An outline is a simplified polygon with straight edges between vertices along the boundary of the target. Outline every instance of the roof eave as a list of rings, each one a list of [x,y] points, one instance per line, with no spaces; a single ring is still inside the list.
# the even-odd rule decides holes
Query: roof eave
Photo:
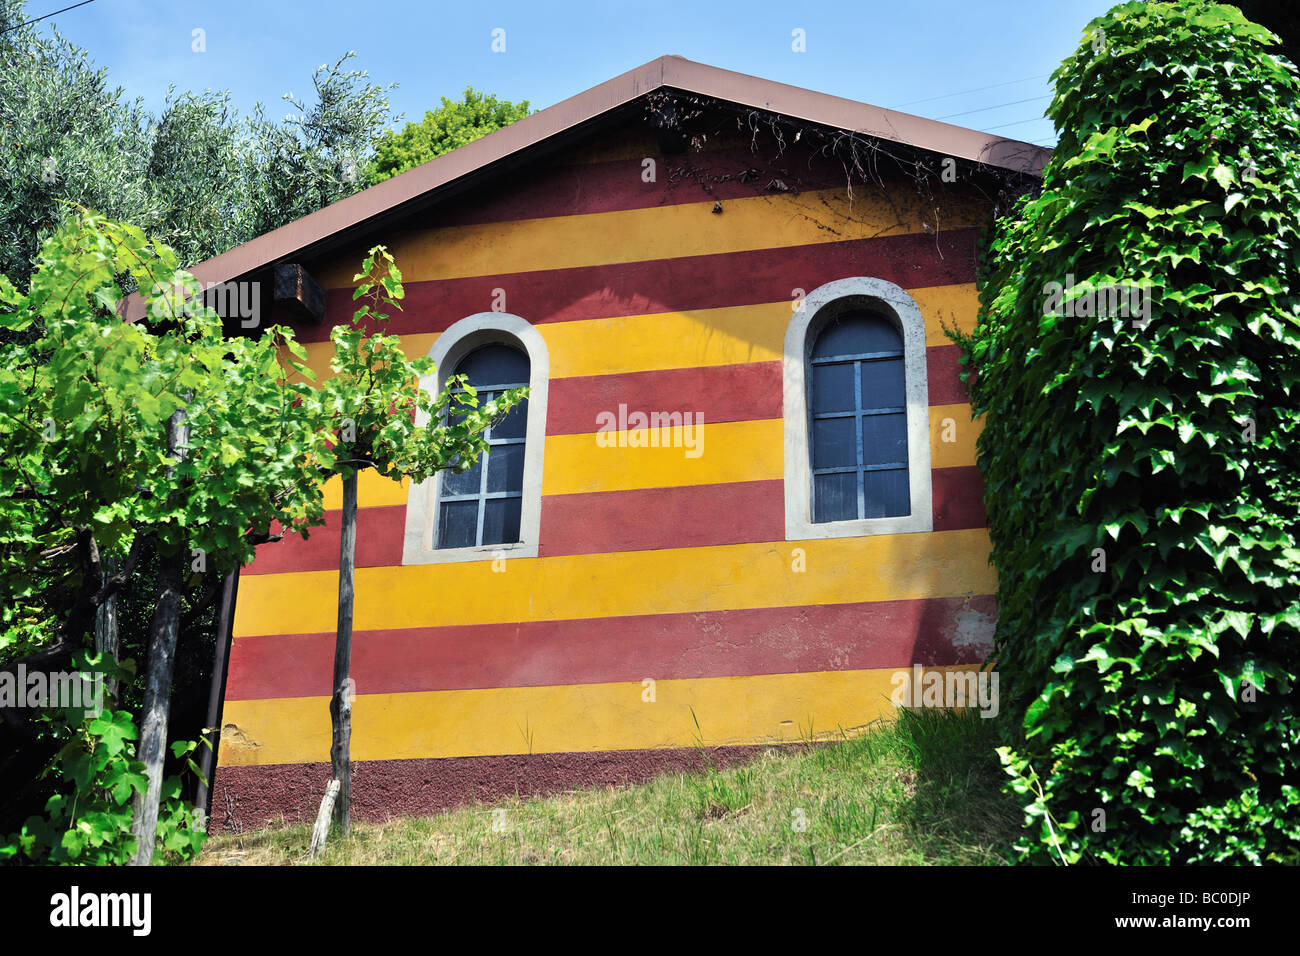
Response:
[[[204,287],[242,277],[308,251],[340,233],[355,231],[378,218],[407,208],[436,191],[577,128],[582,127],[656,89],[673,88],[819,124],[905,144],[947,156],[1038,176],[1052,153],[1049,149],[702,64],[677,56],[663,56],[394,177],[338,201],[193,266],[189,270]],[[143,317],[143,304],[134,293],[125,303],[127,320]]]

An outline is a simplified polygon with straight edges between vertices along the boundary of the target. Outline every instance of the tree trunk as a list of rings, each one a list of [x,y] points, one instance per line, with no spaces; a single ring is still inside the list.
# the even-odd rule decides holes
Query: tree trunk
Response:
[[[119,642],[117,608],[117,595],[115,593],[108,596],[96,611],[95,628],[95,647],[97,654],[104,655],[115,664],[118,660],[119,650]],[[104,692],[106,698],[115,698],[117,694],[117,681],[115,677],[110,677],[105,681]],[[107,585],[107,580],[113,568],[109,560],[104,560],[103,583]]]
[[[151,622],[146,685],[137,758],[145,764],[148,781],[146,793],[135,795],[132,831],[139,843],[132,864],[139,866],[150,865],[153,857],[166,747],[174,656],[179,626],[183,569],[186,564],[186,552],[179,551],[172,555],[164,556],[159,575],[159,593]]]
[[[342,529],[340,547],[337,634],[333,676],[333,693],[330,706],[333,735],[331,753],[332,777],[340,783],[338,798],[335,804],[335,815],[343,832],[347,834],[350,824],[350,736],[351,700],[350,657],[352,641],[357,494],[357,472],[353,470],[343,481]]]
[[[148,783],[145,794],[137,794],[133,802],[132,832],[137,838],[137,849],[132,865],[149,866],[153,859],[167,736],[174,657],[179,628],[184,575],[188,565],[188,551],[182,546],[178,546],[173,554],[161,554],[158,595],[151,621],[145,694],[137,758],[145,764]],[[167,439],[169,456],[176,457],[183,455],[188,436],[183,411],[177,410],[170,418]]]

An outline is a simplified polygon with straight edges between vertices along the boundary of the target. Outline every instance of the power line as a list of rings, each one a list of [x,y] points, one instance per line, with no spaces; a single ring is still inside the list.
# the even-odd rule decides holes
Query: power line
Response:
[[[935,118],[937,120],[942,120],[1001,108],[1006,106],[1023,104],[1051,97],[1054,94],[1045,94],[1016,101],[1012,101],[1002,104],[964,111]]]
[[[947,98],[983,91],[1008,85],[1025,82],[1036,79],[1041,79],[1052,75],[1048,73],[990,85],[978,88],[921,99],[899,104],[896,108]]]
[[[1033,122],[1048,121],[1048,117],[1034,117],[1028,119],[987,127],[982,131],[990,131],[995,129],[999,129],[1011,126],[1015,126]]]
[[[60,14],[94,2],[94,0],[81,0],[83,1],[75,4],[33,19],[26,22],[0,31],[1,34],[30,25]]]

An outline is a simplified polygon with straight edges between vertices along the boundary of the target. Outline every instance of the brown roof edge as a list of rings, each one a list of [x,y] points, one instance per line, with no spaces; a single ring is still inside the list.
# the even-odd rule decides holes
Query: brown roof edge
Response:
[[[1050,149],[814,91],[726,70],[670,55],[660,60],[664,67],[663,84],[822,125],[847,130],[924,149],[934,153],[1039,176],[1051,155]]]
[[[600,116],[660,87],[669,87],[925,149],[942,155],[1038,175],[1052,154],[1049,149],[706,65],[672,55],[661,57],[374,186],[354,194],[191,267],[189,271],[205,286],[235,279],[287,258],[341,231],[361,225],[424,194]],[[125,317],[132,322],[145,313],[137,293],[126,299]]]

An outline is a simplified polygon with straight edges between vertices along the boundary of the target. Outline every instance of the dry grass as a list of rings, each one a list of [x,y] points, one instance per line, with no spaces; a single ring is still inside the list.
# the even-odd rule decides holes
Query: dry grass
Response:
[[[347,838],[334,834],[317,863],[418,865],[437,864],[1002,864],[1019,828],[1016,804],[999,791],[1003,777],[995,755],[992,725],[970,712],[903,711],[900,721],[877,725],[859,737],[791,752],[767,751],[750,763],[723,770],[664,775],[644,785],[567,793],[546,798],[512,799],[493,806],[472,805],[434,816],[355,825]],[[248,864],[290,865],[307,863],[308,824],[211,838],[197,865]]]

